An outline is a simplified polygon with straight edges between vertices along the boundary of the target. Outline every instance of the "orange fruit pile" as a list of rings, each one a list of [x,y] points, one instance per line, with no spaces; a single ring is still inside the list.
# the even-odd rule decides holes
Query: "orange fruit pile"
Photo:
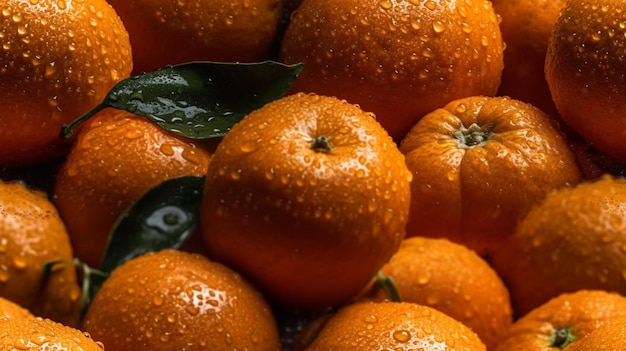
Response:
[[[624,146],[626,5],[616,0],[339,0],[148,1],[144,0],[4,0],[0,12],[0,349],[55,347],[59,349],[156,350],[187,349],[301,351],[330,350],[587,350],[618,349],[624,340],[626,296],[626,153]]]

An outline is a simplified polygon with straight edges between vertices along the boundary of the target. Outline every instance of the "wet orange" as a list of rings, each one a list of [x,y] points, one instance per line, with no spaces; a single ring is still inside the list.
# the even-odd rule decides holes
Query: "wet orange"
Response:
[[[503,67],[503,45],[498,19],[489,0],[442,1],[424,0],[308,0],[303,2],[293,16],[282,41],[279,59],[287,63],[304,62],[304,68],[293,87],[293,91],[310,92],[342,98],[376,114],[378,120],[396,141],[400,140],[420,117],[452,100],[473,95],[493,95],[497,92]]]
[[[115,8],[127,27],[134,53],[134,71],[138,73],[158,69],[168,65],[201,60],[236,62],[245,62],[260,61],[266,58],[278,32],[279,20],[282,13],[283,0],[251,0],[241,1],[219,0],[185,1],[156,0],[109,0],[110,4]]]
[[[609,320],[608,320],[595,330],[571,344],[572,345],[566,349],[569,351],[622,351],[626,350],[624,342],[626,339],[626,317],[621,317]]]
[[[122,110],[105,109],[82,125],[75,142],[57,175],[53,191],[55,204],[67,228],[76,257],[93,267],[99,267],[110,233],[118,217],[147,191],[165,180],[186,175],[204,176],[210,160],[210,152],[191,141],[168,132],[147,119]]]
[[[343,307],[326,321],[319,333],[306,350],[310,351],[377,350],[426,350],[475,351],[486,350],[485,346],[476,334],[463,324],[431,307],[405,302],[360,302]]]
[[[564,122],[601,152],[610,156],[622,163],[626,163],[626,150],[623,146],[623,132],[626,128],[626,120],[622,117],[626,111],[626,106],[623,102],[623,97],[626,92],[626,69],[623,52],[626,45],[626,4],[620,1],[610,0],[571,0],[564,6],[552,33],[545,64],[546,78],[556,106]]]
[[[16,303],[0,296],[0,318],[18,318],[35,317],[29,311]]]
[[[200,255],[167,249],[156,253],[149,253],[130,260],[114,270],[96,295],[83,320],[83,329],[105,344],[107,349],[120,351],[129,350],[191,350],[237,350],[280,351],[278,330],[271,310],[260,293],[233,270]]]
[[[74,351],[101,351],[105,348],[101,343],[93,340],[90,335],[72,327],[67,326],[52,320],[38,317],[22,318],[16,318],[0,317],[0,350],[51,350]]]
[[[391,138],[371,114],[352,104],[334,97],[297,93],[274,101],[251,113],[231,129],[219,145],[210,163],[201,211],[201,227],[211,257],[235,269],[253,281],[270,299],[284,307],[307,311],[319,311],[345,302],[361,290],[397,249],[404,236],[410,197],[410,176],[404,158]]]
[[[105,0],[66,1],[62,0],[51,0],[27,1],[10,0],[2,2],[0,14],[0,32],[2,36],[2,47],[0,53],[0,103],[2,110],[0,117],[0,166],[11,166],[38,163],[63,154],[67,151],[66,145],[58,137],[62,124],[70,122],[101,101],[115,83],[129,75],[132,69],[132,56],[128,34],[119,17]]]
[[[488,349],[492,349],[513,322],[511,305],[508,290],[496,273],[485,260],[466,247],[447,240],[418,237],[404,239],[399,249],[381,269],[383,276],[392,278],[402,301],[430,306],[465,324],[473,330],[486,345]],[[364,294],[363,298],[388,299],[385,291],[376,283]]]
[[[580,290],[575,292],[562,294],[537,307],[516,321],[511,327],[500,344],[496,347],[494,351],[552,351],[561,349],[570,350],[569,344],[573,347],[576,342],[615,318],[623,318],[626,314],[626,297],[620,294],[597,290]]]
[[[599,289],[626,293],[626,216],[626,180],[606,175],[597,180],[581,183],[573,188],[562,188],[548,194],[544,200],[530,211],[518,226],[515,232],[505,246],[494,254],[491,260],[492,265],[509,288],[515,313],[520,316],[561,293],[575,291],[581,289]]]
[[[498,93],[499,95],[508,96],[531,104],[539,108],[555,119],[561,120],[551,96],[545,76],[544,70],[547,48],[552,29],[566,0],[492,0],[493,8],[501,18],[500,25],[503,39],[506,44],[506,49],[504,53],[504,68]]]
[[[0,182],[0,296],[22,306],[37,316],[46,317],[67,325],[75,326],[78,322],[79,300],[81,292],[77,282],[77,278],[73,263],[73,255],[67,231],[57,211],[45,193],[27,188],[22,182]],[[48,273],[44,273],[44,267],[50,263],[54,263]]]
[[[581,181],[581,173],[574,156],[560,131],[546,114],[529,104],[505,97],[490,97],[479,96],[459,99],[431,112],[420,120],[401,142],[400,149],[406,156],[407,165],[413,174],[411,209],[406,236],[443,237],[462,244],[482,255],[488,254],[498,249],[512,233],[519,220],[552,189],[574,185]]]

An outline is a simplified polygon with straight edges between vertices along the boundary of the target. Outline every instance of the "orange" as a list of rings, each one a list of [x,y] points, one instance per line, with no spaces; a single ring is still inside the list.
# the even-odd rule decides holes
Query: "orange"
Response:
[[[520,223],[515,232],[505,246],[494,254],[491,260],[492,265],[509,288],[515,313],[520,317],[535,307],[562,293],[585,289],[599,289],[626,293],[626,200],[626,180],[605,175],[595,181],[589,181],[572,188],[562,188],[548,194],[544,200],[530,211]]]
[[[626,66],[624,62],[623,48],[626,44],[626,4],[620,1],[608,0],[573,0],[566,3],[553,29],[547,52],[545,67],[547,81],[556,106],[564,122],[601,152],[610,156],[622,163],[626,162],[626,150],[623,146],[623,135],[626,128],[626,121],[623,117],[626,110],[623,97],[626,92]]]
[[[360,302],[343,307],[325,322],[319,333],[306,350],[310,351],[377,350],[428,350],[473,351],[486,350],[485,346],[476,334],[463,324],[431,307],[405,302]]]
[[[278,32],[279,20],[282,13],[283,0],[249,0],[241,1],[219,0],[185,1],[157,0],[109,0],[124,22],[129,33],[134,53],[134,71],[138,73],[158,69],[168,65],[200,60],[238,62],[260,61],[266,58]]]
[[[529,104],[505,97],[493,97],[476,96],[456,100],[426,115],[418,122],[401,142],[400,149],[406,156],[407,165],[413,174],[411,207],[406,236],[443,237],[465,245],[483,256],[499,249],[513,231],[518,221],[552,189],[574,185],[581,181],[581,173],[573,155],[560,131],[546,114]]]
[[[515,321],[502,340],[495,349],[495,351],[550,351],[562,349],[569,350],[568,344],[573,347],[576,342],[616,317],[624,318],[626,314],[626,297],[618,294],[597,290],[580,290],[572,293],[563,293],[532,310],[527,314]]]
[[[469,326],[486,345],[488,349],[492,349],[513,322],[511,305],[508,290],[496,273],[485,260],[464,246],[442,239],[412,237],[404,240],[399,249],[381,269],[383,276],[392,278],[402,301],[430,306]],[[387,299],[387,294],[377,285],[373,285],[365,295],[365,298]]]
[[[101,101],[115,83],[129,75],[132,69],[132,56],[128,34],[119,17],[105,0],[86,0],[82,1],[48,0],[30,1],[8,0],[3,2],[0,14],[0,29],[2,45],[0,52],[0,104],[2,111],[0,118],[0,166],[12,166],[38,163],[65,154],[68,145],[58,138],[61,126],[72,121]]]
[[[95,296],[83,320],[83,329],[105,344],[107,349],[120,351],[129,350],[233,350],[278,351],[280,347],[278,331],[272,312],[261,294],[234,271],[201,255],[167,249],[156,253],[148,253],[125,262],[113,271]]]
[[[23,318],[34,317],[29,311],[16,303],[0,296],[0,318]]]
[[[595,330],[573,343],[568,347],[567,351],[622,351],[626,350],[624,342],[626,339],[626,317],[621,317],[610,320],[600,326]]]
[[[61,324],[52,320],[38,317],[24,318],[14,318],[0,317],[0,350],[43,350],[84,351],[101,351],[105,348],[101,343],[93,340],[90,335],[72,327]]]
[[[57,211],[45,193],[27,188],[22,182],[0,182],[0,296],[14,302],[27,309],[34,315],[49,318],[67,325],[76,325],[78,321],[80,291],[74,266],[72,249],[66,229]],[[46,265],[53,263],[48,273],[44,273]]]
[[[279,58],[284,63],[304,62],[304,67],[291,91],[311,92],[342,98],[376,114],[378,120],[396,141],[400,140],[420,117],[454,99],[474,95],[493,95],[497,92],[503,67],[503,44],[498,20],[490,1],[484,0],[365,0],[305,0],[294,14],[283,38]]]
[[[233,268],[247,277],[273,301],[282,306],[307,312],[316,312],[345,302],[361,290],[397,249],[404,236],[410,198],[410,175],[398,147],[372,115],[352,104],[334,97],[297,93],[271,102],[251,113],[233,127],[218,146],[209,166],[201,212],[201,228],[211,257]]]
[[[110,233],[118,217],[147,191],[165,180],[186,175],[204,176],[210,160],[210,152],[198,146],[194,142],[166,131],[147,119],[122,110],[105,109],[81,126],[75,142],[58,172],[53,191],[55,204],[66,225],[76,257],[93,267],[99,267]]]
[[[494,9],[502,19],[500,25],[503,39],[506,44],[506,48],[504,52],[504,68],[498,93],[499,95],[508,96],[534,105],[555,119],[560,120],[545,77],[544,69],[548,43],[552,29],[566,0],[492,0]]]

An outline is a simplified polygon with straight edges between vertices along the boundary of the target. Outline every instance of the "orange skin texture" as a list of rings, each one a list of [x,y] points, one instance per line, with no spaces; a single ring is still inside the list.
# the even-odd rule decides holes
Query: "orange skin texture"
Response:
[[[574,157],[563,137],[548,116],[531,105],[504,97],[471,97],[454,101],[422,118],[401,142],[400,149],[406,156],[407,167],[413,172],[411,209],[406,236],[444,237],[467,246],[481,255],[489,254],[500,248],[512,233],[518,221],[552,189],[575,185],[581,181],[582,176]],[[490,131],[483,144],[465,147],[454,134],[473,124]]]
[[[80,291],[73,263],[73,254],[67,231],[56,209],[44,193],[27,188],[24,184],[17,182],[0,182],[0,296],[29,310],[33,315],[49,318],[67,325],[74,326],[78,324]],[[43,274],[44,266],[50,262],[58,262],[52,269],[45,280]]]
[[[560,120],[560,116],[552,99],[544,71],[547,48],[552,29],[566,0],[520,0],[516,1],[504,0],[492,0],[493,7],[501,18],[500,26],[503,39],[506,44],[506,48],[504,52],[504,65],[498,95],[507,96],[529,103],[539,108],[556,120]]]
[[[309,0],[302,3],[292,18],[282,41],[279,58],[282,62],[291,63],[304,62],[304,67],[291,91],[309,92],[340,97],[376,114],[378,120],[396,141],[400,140],[423,115],[455,99],[473,95],[494,95],[497,91],[503,67],[503,44],[497,17],[489,1],[482,0],[444,1],[421,0],[417,1],[401,0],[387,1],[363,0]]]
[[[291,309],[317,312],[345,302],[361,290],[380,267],[397,249],[404,236],[410,198],[410,174],[396,145],[370,114],[347,102],[331,97],[300,93],[277,100],[250,114],[235,126],[218,146],[209,167],[201,213],[201,227],[211,257],[232,267],[246,276],[275,302]],[[320,136],[327,136],[331,147],[326,152],[314,150],[311,143]]]
[[[210,152],[196,145],[189,140],[170,133],[143,117],[138,116],[122,110],[105,109],[81,126],[75,142],[58,172],[53,191],[55,203],[67,227],[76,257],[92,267],[99,267],[108,240],[109,234],[120,215],[146,192],[153,187],[168,179],[186,175],[205,176],[211,156]]]
[[[311,351],[323,351],[330,350],[339,351],[375,349],[386,350],[424,350],[477,351],[486,350],[485,346],[476,334],[470,329],[456,320],[431,307],[405,302],[360,302],[343,307],[326,321],[319,334],[312,342],[306,350]]]
[[[104,348],[102,344],[92,339],[90,335],[74,328],[52,320],[38,317],[20,318],[0,317],[0,349],[7,350],[15,350],[19,349],[28,350],[52,350],[75,351],[102,351]]]
[[[0,297],[0,318],[20,318],[35,317],[26,309],[14,302],[7,299],[3,297]]]
[[[124,22],[129,33],[134,53],[134,72],[138,73],[155,70],[173,64],[201,60],[231,62],[254,62],[266,59],[271,46],[276,39],[284,0],[248,0],[244,1],[214,0],[188,1],[183,6],[180,2],[168,0],[110,0],[109,2],[115,9]]]
[[[493,349],[497,343],[513,322],[511,302],[507,288],[497,274],[484,259],[468,248],[445,239],[438,239],[418,237],[411,237],[404,240],[399,249],[381,269],[384,276],[393,278],[397,289],[403,302],[416,303],[432,307],[467,325],[476,333],[489,349]],[[385,292],[374,284],[365,295],[365,298],[383,300],[388,298]]]
[[[624,274],[626,267],[626,223],[623,219],[626,215],[626,180],[606,175],[596,180],[582,183],[573,188],[563,188],[551,193],[522,220],[506,245],[491,257],[491,264],[509,288],[515,313],[520,316],[561,293],[585,289],[599,289],[626,293],[626,278]]]
[[[118,351],[143,350],[164,351],[175,350],[241,350],[280,351],[280,343],[278,330],[272,311],[261,294],[237,273],[227,267],[212,261],[201,255],[167,249],[156,253],[149,253],[127,261],[113,271],[93,300],[82,323],[82,329],[90,333],[94,338],[103,342],[107,348]]]
[[[626,350],[624,344],[624,340],[626,340],[626,317],[619,317],[609,321],[584,337],[573,343],[568,347],[567,351],[621,351]]]
[[[58,138],[61,126],[74,120],[101,101],[114,84],[130,75],[132,68],[132,54],[127,32],[118,16],[105,0],[72,1],[42,0],[34,5],[27,1],[10,0],[3,3],[2,12],[9,14],[0,16],[0,27],[3,33],[2,44],[9,49],[0,51],[0,104],[2,111],[0,118],[0,166],[18,166],[36,164],[67,153],[67,142]]]
[[[626,59],[623,54],[626,43],[626,29],[622,25],[626,17],[626,6],[623,2],[608,0],[577,0],[568,2],[564,8],[554,27],[548,48],[545,66],[546,76],[552,96],[563,120],[597,150],[610,156],[622,164],[626,162],[626,150],[623,146],[623,140],[626,129],[626,101],[623,96],[626,92]]]
[[[575,340],[564,349],[570,351],[579,340],[616,318],[623,318],[626,314],[626,297],[620,294],[599,290],[580,290],[575,292],[562,294],[537,307],[517,320],[511,327],[494,351],[552,351],[559,348],[553,347],[551,339],[556,331],[563,328],[570,328]]]

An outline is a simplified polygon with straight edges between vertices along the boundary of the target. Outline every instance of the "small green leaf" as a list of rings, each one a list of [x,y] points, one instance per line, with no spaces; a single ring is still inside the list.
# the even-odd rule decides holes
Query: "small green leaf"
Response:
[[[121,215],[113,229],[101,265],[100,270],[107,273],[128,260],[148,252],[153,252],[168,248],[179,248],[195,229],[197,223],[205,178],[194,176],[184,176],[168,180],[150,190],[123,214]]]
[[[302,64],[287,65],[273,61],[266,61],[255,63],[192,62],[168,67],[128,78],[117,83],[101,103],[68,125],[63,125],[60,137],[70,138],[75,127],[101,110],[108,107],[123,109],[150,119],[168,131],[193,139],[204,139],[225,136],[230,128],[250,112],[285,95],[303,68]]]

